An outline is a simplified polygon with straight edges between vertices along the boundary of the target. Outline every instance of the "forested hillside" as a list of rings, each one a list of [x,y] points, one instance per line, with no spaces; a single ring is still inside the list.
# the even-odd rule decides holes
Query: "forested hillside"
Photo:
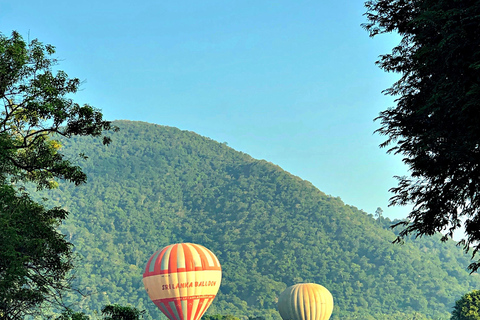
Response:
[[[387,228],[392,222],[383,218],[375,220],[372,215],[345,204],[338,198],[328,196],[309,183],[266,161],[254,159],[227,146],[191,132],[140,122],[118,121],[119,132],[111,134],[113,141],[108,147],[91,138],[76,138],[64,143],[64,151],[74,159],[80,150],[90,157],[86,160],[77,159],[88,175],[88,183],[79,187],[65,184],[47,195],[51,204],[65,206],[72,214],[61,229],[74,244],[81,259],[76,270],[76,284],[86,297],[70,296],[76,308],[89,312],[109,303],[129,304],[148,311],[148,317],[158,318],[160,314],[149,300],[142,284],[143,269],[149,256],[157,249],[175,242],[192,242],[204,245],[217,255],[223,267],[223,279],[219,294],[208,312],[246,316],[264,316],[268,319],[279,319],[276,304],[277,297],[287,286],[300,282],[316,282],[328,288],[334,296],[335,306],[332,319],[411,319],[415,312],[417,319],[447,319],[455,301],[467,292],[480,287],[480,278],[467,272],[468,257],[453,243],[440,243],[437,238],[408,241],[403,245],[393,245],[394,233]]]

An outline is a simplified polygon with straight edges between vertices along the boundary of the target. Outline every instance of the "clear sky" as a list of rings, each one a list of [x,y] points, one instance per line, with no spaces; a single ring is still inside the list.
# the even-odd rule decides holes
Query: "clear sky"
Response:
[[[321,190],[369,213],[374,213],[377,207],[383,207],[384,215],[394,218],[406,217],[407,208],[388,208],[389,189],[397,184],[393,176],[408,173],[400,157],[388,155],[378,146],[385,138],[373,133],[380,123],[372,121],[380,112],[393,104],[393,98],[383,96],[381,92],[393,83],[398,75],[386,74],[374,64],[380,54],[388,53],[399,40],[398,36],[388,35],[371,39],[359,25],[365,22],[363,0],[269,1],[212,0],[192,1],[118,1],[106,0],[60,1],[0,0],[0,32],[9,35],[15,29],[26,38],[36,38],[57,47],[56,57],[62,60],[59,68],[84,81],[81,92],[76,95],[76,102],[90,104],[101,109],[108,120],[122,119],[137,120],[177,127],[223,142],[235,149],[276,164],[291,173],[311,182]]]

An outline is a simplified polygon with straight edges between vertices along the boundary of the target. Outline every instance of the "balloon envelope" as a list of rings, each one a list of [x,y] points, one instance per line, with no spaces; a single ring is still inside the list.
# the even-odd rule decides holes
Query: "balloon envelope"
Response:
[[[218,291],[221,280],[221,266],[216,256],[209,250],[201,245],[189,243],[172,244],[152,254],[147,264],[143,276],[143,283],[150,298],[163,313],[171,320],[199,320],[213,301]]]
[[[333,297],[329,291],[324,287],[320,285],[311,283],[305,283],[301,284],[297,284],[289,287],[280,294],[278,302],[278,310],[283,320],[326,320],[330,318],[333,310]]]

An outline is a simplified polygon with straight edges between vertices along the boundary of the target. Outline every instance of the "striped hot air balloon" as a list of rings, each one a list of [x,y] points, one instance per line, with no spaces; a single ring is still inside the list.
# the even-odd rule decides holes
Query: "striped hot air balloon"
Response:
[[[154,253],[150,258],[146,266],[143,276],[143,283],[150,298],[161,311],[171,320],[199,320],[215,298],[221,282],[221,266],[216,256],[209,250],[201,245],[189,243],[180,243],[168,246]]]
[[[333,297],[329,291],[324,287],[320,285],[312,283],[304,283],[291,286],[281,293],[278,302],[278,310],[283,320],[328,320],[332,314],[333,308]]]

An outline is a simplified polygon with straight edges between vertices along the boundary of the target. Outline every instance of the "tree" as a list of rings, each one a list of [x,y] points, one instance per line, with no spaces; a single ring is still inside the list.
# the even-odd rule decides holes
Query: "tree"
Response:
[[[453,236],[453,232],[464,223],[466,238],[462,243],[466,251],[473,249],[472,260],[480,247],[480,125],[480,32],[480,2],[475,0],[368,0],[366,4],[368,22],[363,25],[372,37],[382,33],[397,32],[402,38],[400,44],[392,49],[392,53],[381,55],[377,63],[384,71],[401,73],[401,78],[383,93],[396,97],[396,105],[380,113],[378,119],[382,123],[377,132],[388,137],[381,147],[389,146],[388,153],[401,154],[410,171],[410,176],[397,177],[399,185],[390,190],[395,194],[390,200],[390,205],[405,205],[410,203],[414,205],[406,220],[393,226],[401,225],[406,227],[400,233],[398,241],[410,234],[431,236],[437,232],[444,232],[443,242]],[[477,259],[470,264],[469,269],[476,272],[480,265]]]
[[[51,69],[59,62],[51,56],[56,52],[52,45],[44,45],[36,39],[27,44],[18,33],[14,32],[10,38],[0,34],[0,100],[3,105],[0,120],[0,179],[14,183],[21,181],[35,182],[40,188],[50,188],[55,186],[52,178],[59,178],[79,184],[86,182],[86,177],[80,167],[74,165],[59,152],[60,142],[52,139],[52,135],[69,138],[76,135],[87,136],[100,136],[104,130],[112,129],[110,121],[104,121],[101,111],[88,105],[79,105],[68,96],[76,93],[80,85],[80,80],[76,78],[70,79],[64,71],[58,71],[55,75]],[[108,144],[110,139],[104,136],[103,143]]]
[[[78,185],[86,182],[86,176],[78,165],[73,164],[74,159],[67,159],[60,151],[59,137],[68,138],[78,135],[83,136],[101,136],[105,130],[114,129],[109,122],[104,120],[100,111],[88,105],[78,105],[69,96],[78,90],[80,82],[77,78],[70,79],[64,71],[52,72],[57,60],[51,57],[56,52],[52,45],[45,45],[35,39],[27,44],[18,33],[13,32],[10,38],[0,33],[0,239],[0,319],[20,319],[45,302],[54,302],[61,292],[69,287],[67,274],[73,268],[72,245],[66,241],[64,236],[57,232],[56,227],[67,217],[68,212],[60,208],[47,209],[30,198],[23,187],[24,183],[33,183],[39,189],[56,187],[56,179],[67,180]],[[110,139],[104,136],[103,143],[108,144]]]
[[[90,320],[90,317],[89,317],[82,312],[75,312],[69,308],[65,308],[67,309],[63,311],[61,315],[55,318],[55,320]]]
[[[224,315],[217,314],[213,315],[203,315],[201,319],[202,320],[239,320],[239,318],[232,315]],[[252,319],[265,319],[262,317],[256,317]],[[249,317],[249,320],[253,318],[251,317]]]
[[[40,304],[46,299],[55,297],[57,293],[68,286],[68,282],[64,281],[67,273],[72,267],[73,260],[71,246],[54,228],[66,217],[66,212],[58,208],[47,210],[30,199],[27,194],[18,195],[12,186],[1,185],[0,191],[0,319],[12,319],[21,318],[25,310],[29,310]]]
[[[146,311],[141,311],[134,307],[122,306],[115,304],[113,305],[107,305],[103,307],[101,311],[104,316],[104,320],[137,320],[141,318]]]
[[[466,294],[460,299],[456,303],[453,310],[451,320],[480,320],[480,290],[476,290]]]
[[[382,218],[383,216],[383,209],[381,207],[377,207],[376,211],[375,212],[375,217],[378,218]]]

